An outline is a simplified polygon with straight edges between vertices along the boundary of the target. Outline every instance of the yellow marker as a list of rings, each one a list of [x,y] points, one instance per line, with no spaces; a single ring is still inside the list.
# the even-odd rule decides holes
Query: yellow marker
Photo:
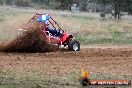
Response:
[[[88,78],[88,74],[89,76],[88,72],[88,70],[86,71],[85,72],[84,68],[82,68],[82,77],[84,77]]]
[[[82,77],[85,77],[85,72],[83,67],[82,70]]]

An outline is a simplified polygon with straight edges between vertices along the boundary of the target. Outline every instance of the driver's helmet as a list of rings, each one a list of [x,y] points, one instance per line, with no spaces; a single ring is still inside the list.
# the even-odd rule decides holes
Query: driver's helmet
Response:
[[[60,34],[60,29],[56,29],[58,34],[59,32]]]

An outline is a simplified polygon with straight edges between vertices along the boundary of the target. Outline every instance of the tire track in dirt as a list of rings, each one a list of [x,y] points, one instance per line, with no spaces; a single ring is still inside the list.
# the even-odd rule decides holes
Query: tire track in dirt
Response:
[[[108,48],[95,47],[89,48],[91,47],[84,47],[86,48],[82,48],[82,50],[78,52],[59,51],[57,52],[38,53],[0,53],[0,67],[6,69],[7,69],[18,72],[24,72],[28,71],[37,70],[41,72],[51,74],[62,73],[66,73],[72,70],[77,69],[75,70],[80,70],[82,66],[87,67],[93,72],[93,71],[98,72],[103,72],[107,73],[108,72],[113,74],[130,75],[132,74],[132,48],[126,47],[128,48],[122,47],[124,48],[112,48],[106,47]]]

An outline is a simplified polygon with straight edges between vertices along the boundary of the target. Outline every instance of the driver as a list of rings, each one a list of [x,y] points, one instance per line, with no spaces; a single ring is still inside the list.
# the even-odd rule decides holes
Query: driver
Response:
[[[38,16],[37,21],[43,22],[46,26],[45,31],[47,31],[53,35],[55,36],[59,36],[60,34],[60,29],[50,29],[49,26],[49,19],[51,17],[47,14],[43,15]]]

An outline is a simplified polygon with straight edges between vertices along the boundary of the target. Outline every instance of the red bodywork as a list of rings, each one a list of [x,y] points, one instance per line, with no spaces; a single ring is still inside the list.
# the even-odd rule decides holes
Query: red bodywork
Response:
[[[50,21],[53,21],[58,27],[61,31],[61,35],[59,37],[55,36],[52,36],[46,33],[48,32],[45,31],[46,27],[45,24],[42,22],[40,22],[40,25],[44,25],[43,26],[42,32],[45,33],[45,34],[49,40],[49,43],[51,43],[59,45],[64,43],[64,41],[65,43],[68,38],[69,40],[69,34],[62,29],[54,19],[50,16],[50,18],[49,22],[54,28],[55,30],[56,28],[52,22]],[[40,15],[44,15],[42,14],[37,14],[33,17],[37,17],[36,18]],[[72,37],[73,37],[73,36],[72,35]]]
[[[65,31],[62,35],[61,33],[61,36],[58,37],[54,36],[48,36],[46,37],[50,38],[50,42],[51,42],[55,44],[61,44],[66,41],[66,40],[69,36]]]

